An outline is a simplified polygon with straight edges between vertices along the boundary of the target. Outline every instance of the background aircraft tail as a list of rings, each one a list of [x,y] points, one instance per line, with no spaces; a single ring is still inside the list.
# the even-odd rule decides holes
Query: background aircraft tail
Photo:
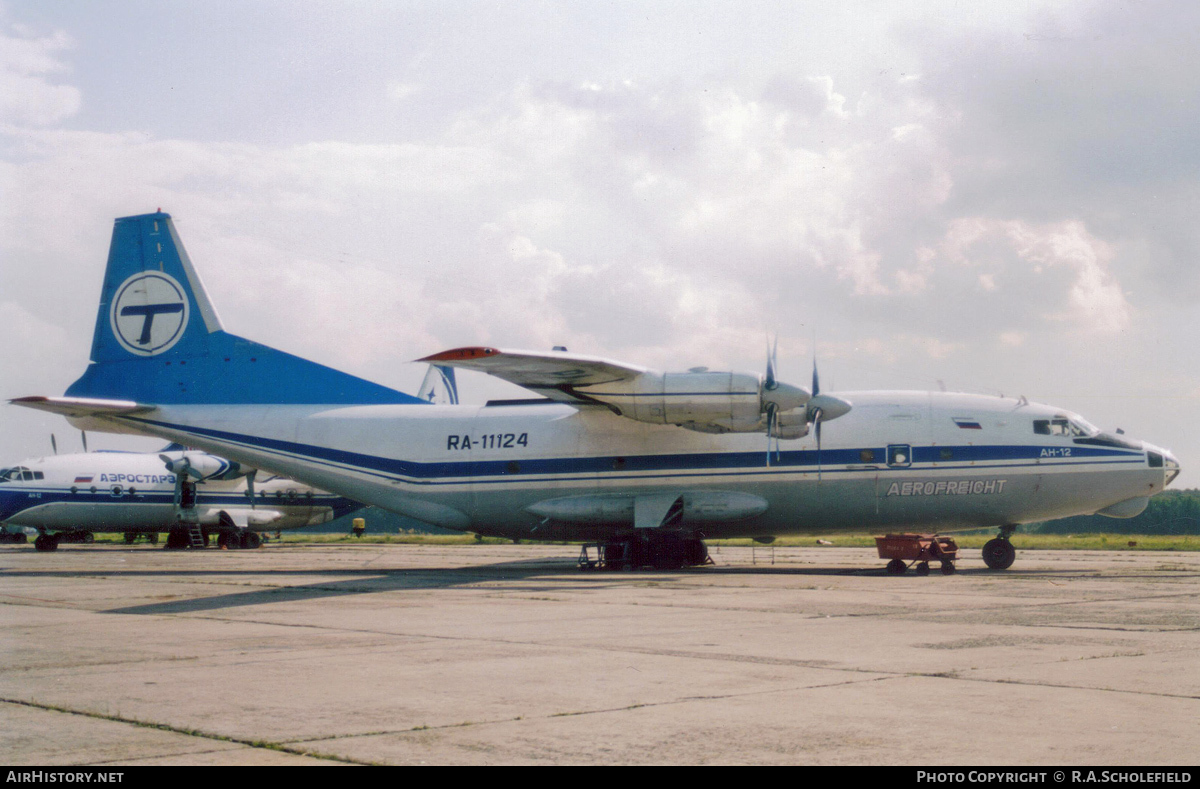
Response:
[[[150,404],[371,404],[424,402],[409,395],[225,332],[202,284],[183,248],[169,214],[157,213],[116,219],[94,333],[90,364],[82,377],[67,390],[66,396],[130,400]]]

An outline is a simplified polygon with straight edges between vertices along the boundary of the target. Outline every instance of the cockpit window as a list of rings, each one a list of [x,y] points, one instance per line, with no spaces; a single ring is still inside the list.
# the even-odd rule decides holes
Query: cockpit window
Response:
[[[32,471],[27,468],[18,466],[5,469],[0,469],[0,483],[6,482],[27,481],[39,480],[44,478],[43,472],[37,471]]]
[[[1085,423],[1081,424],[1072,419],[1056,417],[1052,419],[1043,419],[1033,420],[1034,433],[1040,435],[1048,435],[1068,437],[1087,437],[1098,431]]]

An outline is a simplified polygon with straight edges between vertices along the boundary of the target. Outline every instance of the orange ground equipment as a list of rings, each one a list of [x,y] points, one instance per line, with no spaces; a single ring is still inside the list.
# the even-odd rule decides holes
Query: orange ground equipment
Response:
[[[904,574],[912,563],[916,563],[916,574],[927,575],[930,571],[930,561],[940,561],[942,573],[948,575],[955,572],[954,562],[957,558],[957,546],[952,538],[928,534],[890,534],[875,538],[880,558],[890,559],[886,570],[891,574]]]

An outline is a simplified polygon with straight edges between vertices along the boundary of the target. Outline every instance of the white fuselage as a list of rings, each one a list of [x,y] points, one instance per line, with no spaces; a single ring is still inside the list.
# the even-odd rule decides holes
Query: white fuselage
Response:
[[[730,517],[703,515],[699,497],[679,525],[707,537],[916,528],[926,530],[1000,526],[1102,511],[1135,515],[1141,500],[1162,490],[1179,469],[1173,456],[1156,447],[1099,433],[1073,413],[1023,400],[962,394],[887,391],[838,393],[853,403],[853,411],[825,425],[820,453],[813,437],[769,444],[764,434],[710,434],[638,422],[597,407],[578,408],[564,404],[316,406],[308,405],[161,405],[152,413],[73,419],[78,427],[157,435],[444,527],[514,537],[593,539],[634,528],[622,500],[704,494]],[[580,517],[546,517],[547,512],[581,512]],[[766,506],[742,507],[748,495]],[[1054,426],[1042,433],[1035,422]]]
[[[179,525],[175,500],[176,476],[167,470],[158,453],[94,452],[27,460],[8,470],[8,478],[0,482],[0,523],[12,527],[27,527],[49,532],[68,531],[160,532]],[[197,513],[202,525],[217,525],[222,511],[254,530],[276,530],[321,524],[360,505],[287,478],[261,479],[255,486],[255,499],[252,508],[245,478],[229,480],[207,480],[197,484]]]

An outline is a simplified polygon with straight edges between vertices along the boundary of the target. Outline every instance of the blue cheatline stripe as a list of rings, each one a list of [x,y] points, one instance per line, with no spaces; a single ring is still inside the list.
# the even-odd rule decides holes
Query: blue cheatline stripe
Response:
[[[137,491],[131,495],[126,488],[118,495],[113,495],[108,488],[98,488],[95,494],[85,488],[73,493],[68,489],[58,488],[26,489],[19,491],[0,491],[0,497],[11,501],[20,498],[27,498],[31,492],[40,497],[28,500],[29,506],[37,506],[41,504],[55,502],[94,503],[170,504],[174,502],[174,492],[158,492],[148,493]],[[254,498],[255,506],[271,504],[288,505],[309,505],[336,506],[340,503],[359,504],[351,500],[332,494],[315,494],[310,498],[303,493],[277,497],[272,492],[265,496],[259,495]],[[250,498],[240,494],[206,494],[201,491],[198,495],[198,503],[204,505],[250,505]]]
[[[772,466],[765,466],[763,452],[743,452],[549,458],[420,462],[389,458],[288,441],[175,424],[138,417],[123,416],[127,420],[236,444],[251,449],[278,454],[392,479],[403,477],[413,484],[432,485],[552,480],[593,479],[598,474],[617,479],[643,479],[676,476],[718,476],[773,475],[816,472],[819,460],[823,473],[846,473],[983,469],[1141,463],[1142,453],[1103,448],[1073,447],[1071,459],[1041,458],[1042,446],[1017,445],[913,448],[914,463],[939,464],[892,469],[880,462],[864,463],[861,449],[797,450],[782,452],[778,461],[772,456]],[[953,466],[942,459],[940,453],[949,448],[953,453]],[[877,458],[887,457],[885,448],[869,448]],[[484,480],[479,477],[503,477],[498,480]],[[986,462],[994,465],[960,465]],[[859,466],[845,469],[829,468],[839,466]],[[1090,458],[1079,462],[1076,457]],[[1038,462],[1013,463],[1022,460]]]
[[[65,503],[78,505],[149,506],[174,505],[174,492],[135,493],[131,497],[125,488],[120,496],[113,496],[108,488],[98,488],[96,494],[84,489],[73,493],[64,488],[27,488],[20,490],[0,491],[0,516],[11,519],[25,511],[49,504]],[[323,507],[342,513],[349,512],[362,507],[361,503],[332,494],[316,494],[310,499],[301,493],[290,498],[269,493],[266,497],[257,496],[254,501],[254,507]],[[229,506],[250,507],[250,500],[242,494],[206,494],[202,490],[198,496],[198,507]],[[26,493],[37,493],[39,498],[29,499]]]

